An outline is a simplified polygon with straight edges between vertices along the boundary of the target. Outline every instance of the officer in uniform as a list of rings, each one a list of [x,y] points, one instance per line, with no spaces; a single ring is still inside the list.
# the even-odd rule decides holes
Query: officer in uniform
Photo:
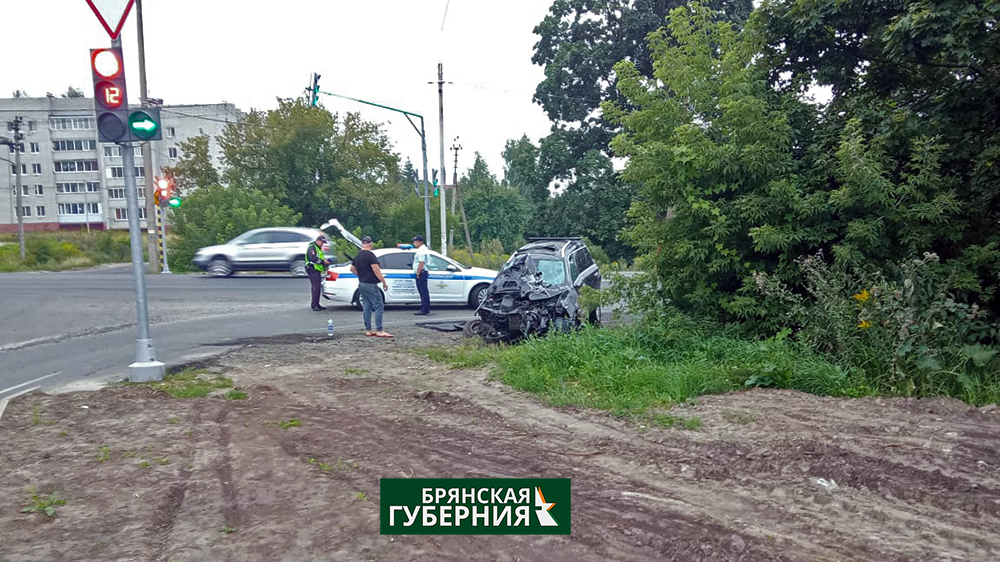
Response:
[[[331,265],[331,260],[326,259],[321,246],[328,241],[325,235],[319,235],[314,242],[309,245],[306,254],[306,269],[310,280],[311,288],[311,309],[314,311],[322,311],[326,309],[319,304],[320,295],[322,290],[322,278],[327,265]]]

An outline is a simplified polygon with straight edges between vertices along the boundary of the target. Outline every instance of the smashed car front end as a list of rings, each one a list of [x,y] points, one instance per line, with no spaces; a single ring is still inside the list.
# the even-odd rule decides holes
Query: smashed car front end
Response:
[[[530,255],[515,255],[501,271],[489,289],[484,301],[477,311],[482,321],[479,331],[487,342],[515,342],[533,335],[542,336],[553,330],[568,332],[576,325],[579,308],[576,291],[567,283],[553,283],[551,276],[548,282],[538,266],[539,262]]]

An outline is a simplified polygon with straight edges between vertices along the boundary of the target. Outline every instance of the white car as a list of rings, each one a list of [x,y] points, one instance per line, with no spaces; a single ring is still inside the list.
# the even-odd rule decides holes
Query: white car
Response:
[[[429,251],[428,267],[429,273],[428,287],[431,304],[466,304],[474,309],[485,299],[486,290],[496,277],[497,271],[466,266],[434,251]],[[386,248],[373,250],[379,261],[380,268],[388,284],[388,291],[384,291],[385,303],[389,305],[402,304],[419,304],[420,300],[412,267],[415,250],[407,248]],[[350,272],[350,263],[329,267],[323,285],[323,295],[328,300],[362,307],[358,291],[358,276]]]

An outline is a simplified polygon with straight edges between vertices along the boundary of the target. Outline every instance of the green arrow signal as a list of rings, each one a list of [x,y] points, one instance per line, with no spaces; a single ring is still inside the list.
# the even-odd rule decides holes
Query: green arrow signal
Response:
[[[129,116],[129,127],[136,136],[144,140],[149,139],[155,136],[159,128],[159,124],[147,113],[143,111],[134,111]]]

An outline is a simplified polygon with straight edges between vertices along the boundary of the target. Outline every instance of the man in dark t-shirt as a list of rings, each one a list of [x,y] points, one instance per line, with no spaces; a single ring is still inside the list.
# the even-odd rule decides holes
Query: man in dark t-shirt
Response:
[[[372,251],[372,239],[366,235],[362,240],[362,251],[357,254],[352,262],[351,271],[358,276],[359,281],[358,292],[358,298],[361,302],[363,310],[363,317],[367,336],[388,337],[394,337],[393,334],[383,331],[383,314],[384,306],[383,293],[379,290],[378,283],[382,282],[383,290],[388,290],[388,284],[380,270],[378,259]],[[372,330],[372,312],[375,316],[375,331]]]

